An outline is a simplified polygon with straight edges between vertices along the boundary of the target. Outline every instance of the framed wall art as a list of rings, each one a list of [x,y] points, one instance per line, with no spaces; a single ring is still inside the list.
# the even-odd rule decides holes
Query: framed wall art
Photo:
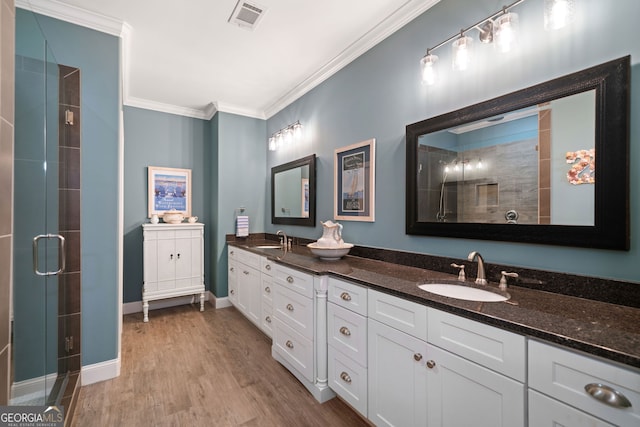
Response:
[[[370,139],[351,145],[336,149],[334,153],[334,220],[347,220],[373,222],[375,218],[375,139]]]
[[[182,169],[148,166],[148,216],[150,217],[155,214],[161,217],[168,211],[174,209],[187,217],[191,216],[191,169]]]

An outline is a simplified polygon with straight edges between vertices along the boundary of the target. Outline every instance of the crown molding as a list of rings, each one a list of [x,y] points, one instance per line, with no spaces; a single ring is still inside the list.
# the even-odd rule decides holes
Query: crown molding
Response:
[[[67,4],[54,0],[15,0],[15,6],[27,10],[61,20],[119,37],[121,36],[123,25],[123,21],[111,17],[86,10],[79,7]]]
[[[266,119],[264,112],[265,111],[250,109],[234,105],[221,102],[216,102],[215,104],[217,111],[239,115],[260,119]]]
[[[128,96],[123,101],[123,105],[139,108],[161,112],[195,118],[199,119],[208,120],[217,112],[215,105],[211,103],[202,109],[178,106],[172,104],[168,104],[130,96]]]
[[[265,109],[265,117],[270,118],[339,71],[357,58],[424,12],[440,2],[440,0],[408,0],[394,12],[349,46],[338,55],[313,74]]]

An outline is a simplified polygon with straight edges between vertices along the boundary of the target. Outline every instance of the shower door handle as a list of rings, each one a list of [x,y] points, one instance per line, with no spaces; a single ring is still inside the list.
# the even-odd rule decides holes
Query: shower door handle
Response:
[[[41,276],[50,276],[57,275],[61,273],[65,270],[66,264],[65,238],[58,234],[42,234],[44,235],[39,235],[33,238],[33,270],[36,275]],[[48,239],[58,239],[59,243],[60,263],[61,263],[60,267],[57,271],[43,272],[39,271],[38,266],[38,260],[39,256],[38,245],[39,240],[43,238]]]

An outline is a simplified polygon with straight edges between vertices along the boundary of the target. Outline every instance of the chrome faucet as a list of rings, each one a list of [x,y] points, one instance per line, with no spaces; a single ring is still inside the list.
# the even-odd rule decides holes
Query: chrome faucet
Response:
[[[477,277],[474,283],[481,285],[485,285],[488,283],[486,279],[485,273],[484,262],[483,258],[479,252],[474,251],[468,254],[468,261],[472,262],[477,259],[478,266],[477,273]]]
[[[277,236],[283,236],[283,239],[280,241],[281,247],[286,253],[287,247],[287,241],[288,241],[286,233],[282,230],[278,230],[276,233]]]

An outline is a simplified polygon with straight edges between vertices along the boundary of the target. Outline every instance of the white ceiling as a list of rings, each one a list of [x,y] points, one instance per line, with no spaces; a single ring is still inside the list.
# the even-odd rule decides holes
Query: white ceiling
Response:
[[[209,117],[216,111],[225,111],[261,118],[268,118],[320,83],[374,45],[429,8],[440,0],[269,0],[247,1],[264,7],[267,11],[253,30],[244,29],[228,22],[238,0],[16,0],[16,5],[71,22],[113,33],[120,32],[124,42],[124,104],[198,117]]]

